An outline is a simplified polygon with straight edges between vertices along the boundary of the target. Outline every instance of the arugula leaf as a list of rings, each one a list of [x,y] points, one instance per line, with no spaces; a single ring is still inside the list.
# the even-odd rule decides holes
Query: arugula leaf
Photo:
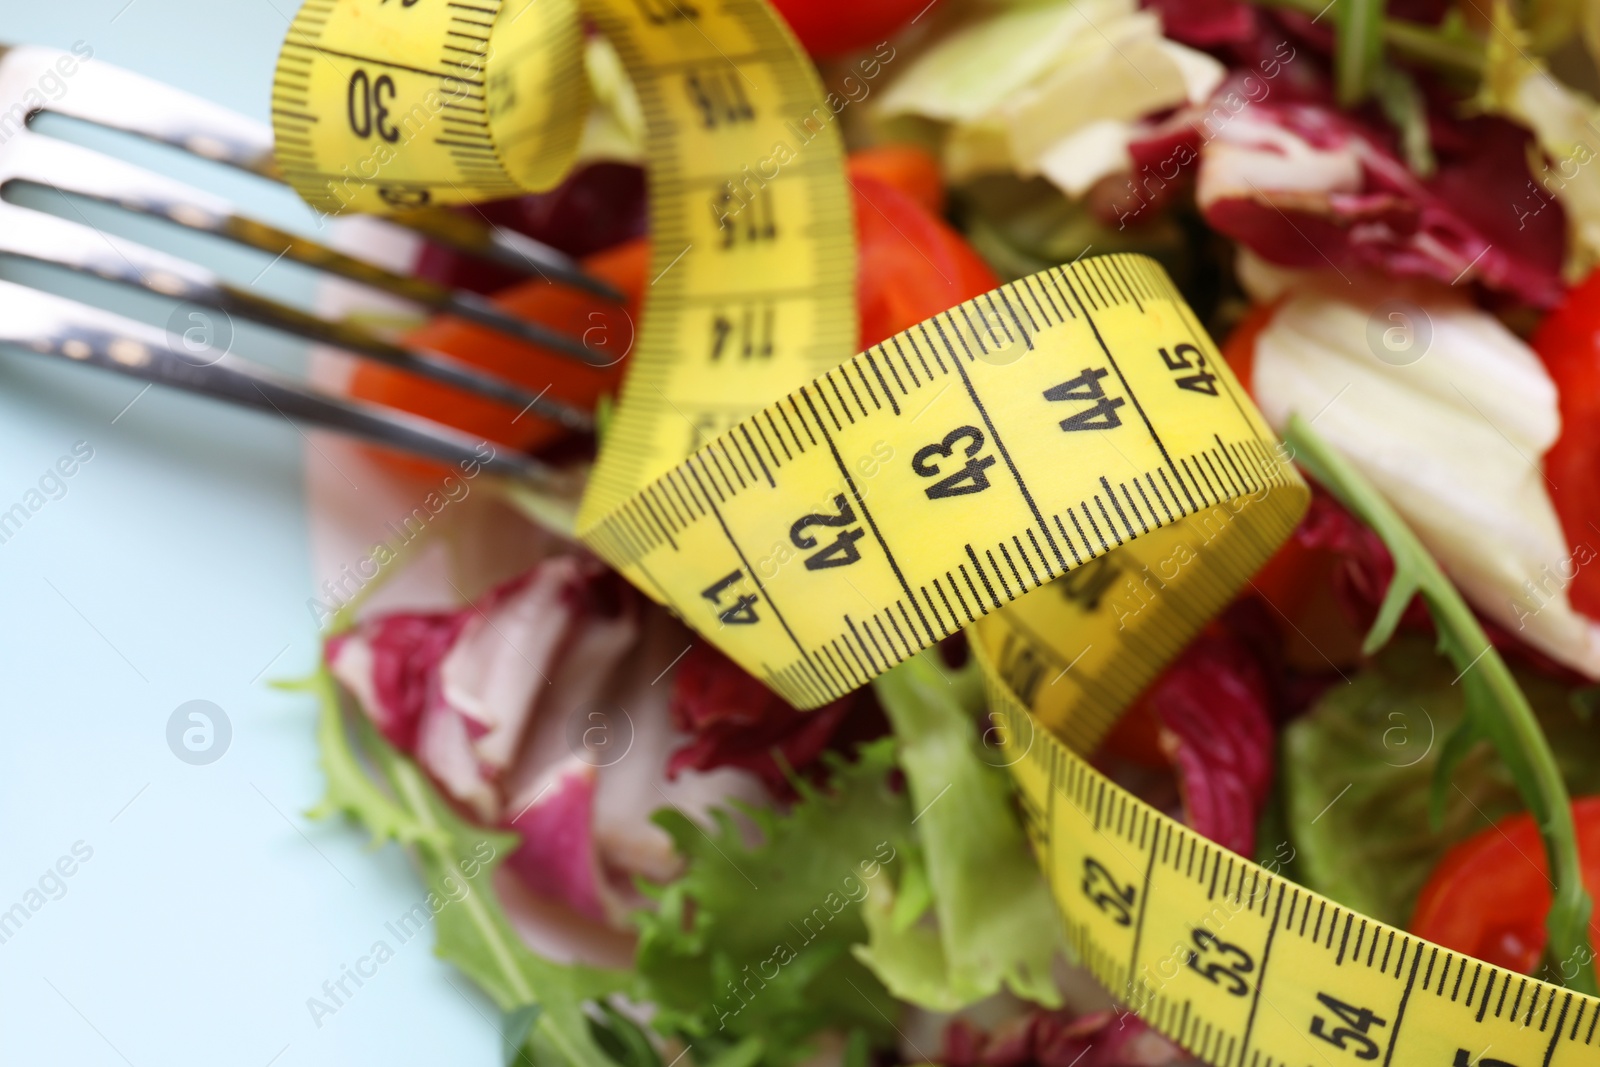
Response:
[[[1350,463],[1331,448],[1299,414],[1290,417],[1286,436],[1297,462],[1380,537],[1395,560],[1395,573],[1363,648],[1370,655],[1390,640],[1408,603],[1419,593],[1436,623],[1439,648],[1459,670],[1457,680],[1464,688],[1465,717],[1435,769],[1433,811],[1440,815],[1449,778],[1478,738],[1488,739],[1508,770],[1523,801],[1539,825],[1555,885],[1553,903],[1546,920],[1549,936],[1547,952],[1551,960],[1591,959],[1587,926],[1594,906],[1583,884],[1570,799],[1554,754],[1527,699],[1498,652],[1492,647],[1467,604],[1414,534],[1384,498]],[[1585,964],[1571,983],[1574,989],[1593,995],[1599,993],[1592,964]]]
[[[1420,888],[1449,848],[1523,806],[1508,770],[1482,745],[1466,755],[1453,772],[1439,825],[1431,821],[1428,785],[1445,756],[1438,745],[1467,717],[1462,687],[1451,684],[1456,670],[1431,652],[1424,639],[1398,637],[1346,685],[1331,687],[1314,707],[1284,730],[1281,768],[1288,836],[1294,847],[1297,881],[1365,914],[1394,925],[1408,924]],[[1600,793],[1600,736],[1571,709],[1567,687],[1545,676],[1519,672],[1517,676],[1554,751],[1567,785],[1577,794]]]
[[[1335,5],[1336,46],[1334,52],[1334,62],[1337,100],[1341,106],[1350,107],[1364,100],[1372,90],[1374,76],[1382,60],[1384,0],[1339,0]]]
[[[640,994],[657,1005],[656,1028],[691,1040],[702,1063],[726,1057],[728,1067],[795,1063],[808,1055],[807,1039],[821,1029],[835,1027],[864,1029],[881,1045],[893,1036],[888,1021],[899,1009],[870,971],[850,955],[850,946],[866,937],[860,905],[871,885],[902,864],[911,840],[909,803],[889,779],[894,763],[892,742],[886,739],[859,747],[854,765],[835,759],[826,789],[796,781],[802,797],[787,813],[740,808],[762,839],[750,845],[729,812],[714,811],[715,826],[708,831],[670,807],[654,815],[686,861],[685,874],[665,887],[640,886],[658,901],[657,910],[638,913]]]
[[[1379,18],[1381,40],[1398,55],[1446,73],[1474,77],[1482,73],[1485,61],[1483,43],[1467,27],[1459,11],[1452,10],[1437,27],[1407,20]],[[1254,0],[1262,6],[1283,8],[1300,12],[1314,18],[1324,14],[1328,5],[1325,0]]]
[[[527,1049],[541,1012],[540,1007],[534,1004],[523,1006],[506,1013],[501,1030],[502,1042],[502,1057],[509,1067],[520,1067],[531,1062]]]
[[[1425,103],[1415,79],[1403,68],[1387,63],[1380,63],[1371,73],[1370,84],[1373,94],[1389,122],[1399,131],[1401,153],[1409,169],[1420,178],[1430,178],[1436,170],[1436,160],[1432,148]]]
[[[1062,945],[1056,907],[1025,843],[1006,772],[983,761],[973,714],[982,701],[976,662],[956,673],[940,669],[926,652],[879,677],[873,685],[893,725],[916,816],[919,850],[901,871],[899,897],[876,885],[865,916],[872,939],[854,950],[898,997],[935,1010],[952,1011],[1007,988],[1015,995],[1050,1008],[1061,1004],[1051,975],[1051,961]],[[936,929],[913,921],[926,911],[930,893]],[[899,906],[909,896],[921,906]]]
[[[327,796],[314,814],[325,817],[339,811],[366,826],[378,845],[390,839],[411,846],[429,892],[428,905],[435,915],[436,955],[456,965],[508,1013],[536,1004],[540,1008],[528,1041],[566,1067],[617,1067],[597,1043],[584,1004],[626,988],[627,976],[581,966],[556,964],[537,955],[519,938],[493,888],[493,874],[515,846],[517,836],[476,826],[461,818],[414,762],[391,746],[363,716],[350,716],[359,745],[353,744],[334,680],[324,667],[302,686],[322,702],[318,738],[329,781]],[[366,774],[361,756],[369,758],[386,790]]]

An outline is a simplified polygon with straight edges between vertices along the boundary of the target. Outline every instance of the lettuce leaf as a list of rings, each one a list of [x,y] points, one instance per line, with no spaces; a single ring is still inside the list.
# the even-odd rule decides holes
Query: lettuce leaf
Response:
[[[990,172],[1012,172],[1024,176],[1044,174],[1076,200],[1101,177],[1127,170],[1132,165],[1126,147],[1137,119],[1208,98],[1227,72],[1216,59],[1163,37],[1159,17],[1132,0],[1033,0],[1008,5],[974,5],[946,26],[929,45],[902,63],[874,107],[880,116],[914,115],[950,125],[943,158],[948,177],[959,180]]]
[[[1045,0],[1032,4],[976,9],[970,18],[955,26],[898,73],[877,107],[883,114],[912,113],[951,122],[976,122],[1053,69],[1083,41],[1095,37],[1094,26],[1131,13],[1135,5],[1127,0],[1085,0],[1083,14],[1074,14],[1075,0]]]
[[[1451,682],[1456,670],[1421,638],[1397,638],[1348,684],[1332,687],[1308,714],[1289,726],[1283,736],[1282,778],[1289,835],[1295,849],[1296,873],[1307,886],[1383,922],[1406,925],[1419,890],[1447,849],[1503,816],[1524,809],[1511,774],[1487,745],[1470,750],[1452,772],[1440,827],[1430,825],[1429,790],[1447,738],[1454,736],[1466,715],[1464,688]],[[1600,733],[1574,711],[1566,687],[1544,676],[1518,670],[1515,674],[1556,756],[1563,777],[1574,795],[1600,793]]]
[[[312,693],[320,703],[318,738],[328,782],[328,794],[312,815],[345,814],[372,833],[375,846],[391,841],[411,846],[427,888],[436,932],[435,953],[470,977],[506,1013],[537,1006],[527,1041],[542,1062],[579,1067],[617,1067],[596,1041],[597,1028],[586,1013],[585,1004],[628,988],[627,976],[584,966],[556,964],[537,955],[519,938],[493,888],[494,872],[515,847],[516,836],[470,824],[460,817],[416,764],[390,745],[363,716],[348,716],[360,745],[353,743],[336,684],[325,669],[294,687]],[[376,772],[377,780],[367,771],[364,756]]]
[[[669,807],[653,817],[672,837],[687,866],[681,878],[663,887],[640,886],[659,906],[637,915],[640,938],[637,959],[643,997],[658,1005],[655,1027],[693,1043],[699,1062],[788,1064],[808,1056],[808,1037],[830,1027],[864,1030],[880,1045],[893,1037],[890,1021],[900,1010],[868,969],[850,955],[850,946],[866,938],[861,905],[871,886],[902,865],[912,838],[908,798],[890,781],[895,759],[891,740],[861,745],[854,764],[835,759],[826,789],[797,780],[801,798],[787,813],[742,807],[740,812],[761,838],[750,845],[733,815],[719,810],[709,831]]]
[[[1051,976],[1052,960],[1063,944],[1055,905],[1026,845],[1005,770],[983,760],[973,710],[982,705],[975,662],[958,673],[939,668],[929,653],[917,656],[877,679],[873,685],[892,722],[913,805],[918,848],[898,875],[899,894],[875,884],[865,914],[871,942],[854,950],[857,958],[868,964],[897,997],[934,1010],[952,1011],[1004,990],[1050,1008],[1061,1004]]]

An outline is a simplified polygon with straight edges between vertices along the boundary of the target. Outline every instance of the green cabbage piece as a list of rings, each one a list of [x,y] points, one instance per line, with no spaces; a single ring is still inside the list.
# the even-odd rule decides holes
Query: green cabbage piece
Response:
[[[973,712],[981,703],[976,663],[957,673],[938,666],[929,650],[880,677],[873,685],[894,727],[899,756],[913,804],[917,845],[892,886],[874,884],[865,914],[871,942],[854,950],[857,958],[869,965],[895,996],[933,1010],[952,1011],[1004,990],[1047,1007],[1060,1006],[1060,995],[1051,977],[1052,962],[1063,945],[1057,910],[1025,842],[1006,770],[985,759]]]
[[[899,71],[878,106],[884,114],[913,113],[949,122],[970,122],[978,120],[1057,66],[1078,42],[1094,36],[1094,24],[1120,16],[1132,6],[1123,0],[1083,0],[1081,14],[1074,11],[1078,0],[1043,0],[1014,6],[974,7],[969,16]]]

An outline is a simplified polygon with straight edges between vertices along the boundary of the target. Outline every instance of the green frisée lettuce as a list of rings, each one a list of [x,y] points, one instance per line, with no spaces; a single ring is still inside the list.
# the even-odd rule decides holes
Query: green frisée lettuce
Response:
[[[327,795],[312,815],[326,817],[341,812],[371,832],[374,846],[393,841],[410,847],[428,891],[427,906],[434,916],[436,955],[458,967],[527,1033],[525,1043],[539,1062],[584,1067],[616,1067],[616,1061],[602,1049],[597,1037],[613,1030],[590,1019],[585,1006],[629,987],[627,975],[583,966],[558,964],[537,955],[519,938],[492,886],[494,873],[516,845],[516,836],[472,825],[460,817],[413,761],[396,750],[361,716],[344,716],[337,685],[325,669],[292,687],[313,694],[321,708],[317,734],[328,784]]]
[[[893,743],[885,740],[860,746],[855,763],[836,762],[824,788],[797,781],[802,798],[787,812],[745,808],[742,813],[760,840],[751,845],[729,812],[715,811],[716,825],[708,831],[670,807],[653,817],[670,834],[686,865],[683,876],[664,887],[640,886],[657,901],[657,909],[637,914],[640,938],[637,961],[643,995],[658,1007],[654,1025],[695,1045],[697,1063],[719,1056],[771,1065],[797,1062],[811,1053],[810,1037],[829,1027],[867,1033],[881,1045],[893,1036],[889,1022],[899,1009],[869,969],[851,955],[850,946],[866,939],[861,902],[908,861],[912,817],[907,796],[892,785]]]
[[[899,998],[935,1010],[951,1011],[1004,990],[1050,1008],[1061,1003],[1051,976],[1052,961],[1062,949],[1058,916],[1043,879],[1027,849],[1005,770],[984,761],[973,708],[982,705],[976,663],[954,673],[935,664],[932,651],[915,657],[876,680],[873,685],[892,723],[915,814],[917,849],[897,872],[894,885],[874,884],[864,913],[871,940],[854,951]]]
[[[1418,892],[1448,848],[1523,806],[1510,771],[1484,746],[1471,751],[1452,769],[1437,824],[1430,817],[1430,789],[1441,760],[1444,739],[1453,735],[1466,717],[1465,691],[1451,682],[1458,672],[1418,638],[1397,638],[1346,684],[1333,686],[1306,715],[1292,723],[1283,734],[1281,769],[1287,834],[1296,853],[1296,874],[1305,885],[1380,921],[1401,926],[1408,924]],[[1519,671],[1514,673],[1551,745],[1565,782],[1576,795],[1600,793],[1600,733],[1572,707],[1569,688],[1543,675]]]
[[[888,1039],[898,999],[934,1010],[956,1010],[1004,990],[1050,1008],[1061,1003],[1050,968],[1062,946],[1055,906],[1026,846],[1004,769],[984,762],[973,711],[982,701],[977,669],[945,673],[921,655],[875,682],[896,736],[861,746],[855,764],[835,763],[826,787],[797,783],[802,798],[788,813],[744,810],[760,841],[752,846],[725,812],[708,832],[671,809],[656,814],[688,865],[682,878],[664,887],[647,888],[658,908],[639,914],[641,991],[659,1007],[656,1025],[718,1055],[747,1055],[764,1064],[792,1063],[810,1052],[806,1039],[827,1027],[851,1032],[855,1041]],[[905,775],[905,789],[895,789],[889,776],[898,767]]]

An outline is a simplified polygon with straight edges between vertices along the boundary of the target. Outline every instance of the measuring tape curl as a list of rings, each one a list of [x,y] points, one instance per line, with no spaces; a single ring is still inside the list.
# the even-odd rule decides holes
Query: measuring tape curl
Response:
[[[765,0],[307,0],[290,27],[276,67],[272,101],[276,153],[284,176],[306,201],[324,211],[394,212],[430,205],[483,201],[551,187],[571,168],[590,101],[581,48],[583,20],[601,29],[620,55],[641,105],[648,164],[652,278],[618,407],[583,503],[579,530],[592,526],[686,454],[771,399],[811,380],[854,350],[856,329],[854,230],[841,141],[814,67]]]
[[[842,150],[813,67],[763,0],[306,0],[281,53],[272,96],[281,167],[305,198],[326,210],[394,210],[503,196],[553,185],[572,163],[585,112],[580,15],[608,35],[626,65],[645,114],[654,278],[624,391],[579,515],[579,536],[623,574],[798,707],[820,706],[964,627],[983,671],[1033,842],[1078,959],[1152,1026],[1211,1063],[1239,1067],[1381,1063],[1449,1067],[1593,1064],[1600,1002],[1434,946],[1343,908],[1209,842],[1102,777],[1084,759],[1130,701],[1290,534],[1309,492],[1162,268],[1140,255],[1099,256],[1004,285],[846,360],[855,334],[853,237]]]

